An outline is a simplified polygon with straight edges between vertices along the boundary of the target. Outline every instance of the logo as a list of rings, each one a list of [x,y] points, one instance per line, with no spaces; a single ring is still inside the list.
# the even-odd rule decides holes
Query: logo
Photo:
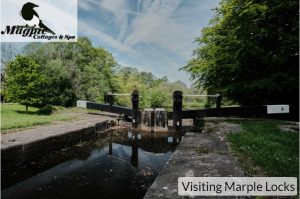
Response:
[[[25,21],[28,26],[37,27],[39,27],[43,29],[48,32],[52,33],[54,35],[56,34],[46,26],[43,24],[42,20],[40,20],[39,16],[35,10],[34,11],[34,7],[39,7],[39,6],[34,4],[30,2],[26,2],[28,3],[24,4],[20,13],[20,14]]]
[[[57,4],[50,4],[50,2],[45,0],[39,0],[40,3],[34,2],[28,2],[22,3],[18,5],[15,3],[11,4],[12,0],[4,0],[3,4],[1,1],[1,12],[4,16],[3,17],[1,13],[1,42],[43,42],[56,41],[54,42],[63,41],[63,42],[70,41],[77,41],[77,1],[69,0],[69,2],[76,2],[76,6],[73,6],[73,13],[69,6],[69,8],[67,13],[64,12],[63,7],[58,7],[59,3]],[[59,20],[57,15],[61,12],[61,18],[65,17],[69,19],[69,21],[61,20]],[[15,23],[13,25],[10,18],[11,15],[14,15],[14,19]],[[70,23],[70,19],[75,18],[76,24],[74,29],[74,21]],[[7,12],[7,10],[12,8],[12,4],[14,9],[10,12]],[[65,21],[65,24],[60,23],[63,21]],[[4,10],[3,7],[8,7]],[[3,23],[7,21],[6,20],[10,23]],[[76,16],[73,16],[75,12]],[[17,11],[18,7],[20,9]],[[18,25],[15,24],[18,22]]]

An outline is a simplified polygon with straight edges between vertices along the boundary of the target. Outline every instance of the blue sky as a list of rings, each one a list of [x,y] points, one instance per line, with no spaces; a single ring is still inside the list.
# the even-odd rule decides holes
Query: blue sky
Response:
[[[200,35],[200,31],[203,27],[208,25],[209,21],[213,16],[213,10],[218,4],[219,0],[78,0],[78,36],[88,36],[93,42],[93,46],[100,46],[105,48],[113,54],[119,64],[123,66],[131,66],[143,71],[153,72],[157,77],[167,76],[170,81],[180,80],[184,82],[188,85],[191,85],[188,74],[182,71],[178,71],[179,68],[185,65],[192,56],[193,49],[197,46],[194,41],[196,37]]]

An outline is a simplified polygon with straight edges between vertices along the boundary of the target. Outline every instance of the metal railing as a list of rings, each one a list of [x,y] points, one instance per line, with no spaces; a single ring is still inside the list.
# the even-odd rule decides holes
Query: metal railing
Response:
[[[118,93],[113,93],[109,92],[108,94],[107,92],[107,95],[114,96],[130,96],[133,94],[127,93],[122,94]]]
[[[220,94],[211,95],[197,94],[187,94],[185,95],[181,95],[184,97],[212,97],[216,98],[220,96]]]

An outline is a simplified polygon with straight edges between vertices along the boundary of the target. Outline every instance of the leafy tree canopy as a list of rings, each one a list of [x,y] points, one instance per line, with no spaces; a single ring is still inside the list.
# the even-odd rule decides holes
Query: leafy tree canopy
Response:
[[[26,106],[26,114],[28,111],[28,106],[33,105],[42,104],[45,99],[44,97],[43,99],[44,87],[46,84],[46,77],[41,71],[41,66],[31,59],[27,57],[17,56],[15,60],[11,61],[7,65],[5,75],[5,97],[9,100],[14,101],[12,102],[17,102]]]
[[[113,80],[114,71],[117,64],[112,55],[103,48],[97,48],[92,46],[91,41],[87,38],[79,38],[77,43],[48,43],[44,44],[38,43],[31,43],[25,46],[24,50],[24,54],[34,60],[41,65],[42,71],[47,77],[48,81],[47,90],[47,95],[48,103],[56,105],[73,106],[78,98],[79,99],[94,101],[102,101],[104,94],[110,91],[115,91],[115,84]]]
[[[192,78],[197,81],[198,85],[202,86],[210,93],[221,93],[229,98],[243,105],[247,105],[287,103],[297,109],[299,101],[299,70],[298,66],[299,54],[299,21],[298,10],[299,4],[297,0],[284,1],[276,0],[250,0],[246,1],[236,0],[222,0],[218,8],[215,9],[215,16],[211,21],[209,26],[202,29],[202,34],[196,40],[200,46],[194,52],[195,56],[183,69],[191,74]]]

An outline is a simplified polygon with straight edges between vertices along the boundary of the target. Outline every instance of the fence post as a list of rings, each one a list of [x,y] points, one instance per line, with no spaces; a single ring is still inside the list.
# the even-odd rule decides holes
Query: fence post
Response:
[[[134,124],[138,124],[140,123],[139,112],[139,94],[137,90],[134,90],[132,93],[131,97],[132,105],[132,123]]]
[[[182,126],[181,111],[182,113],[182,91],[174,91],[173,94],[173,126],[178,127],[178,126]]]
[[[107,105],[108,104],[112,106],[113,104],[113,96],[109,93],[105,95],[104,97],[104,101]]]
[[[113,104],[113,96],[109,93],[104,96],[104,101],[105,103],[110,105],[110,111],[112,111],[113,107],[112,108]]]
[[[107,104],[108,102],[108,94],[105,94],[104,97],[104,103]]]
[[[217,94],[216,103],[216,108],[219,109],[221,108],[221,104],[222,98],[220,94]]]

